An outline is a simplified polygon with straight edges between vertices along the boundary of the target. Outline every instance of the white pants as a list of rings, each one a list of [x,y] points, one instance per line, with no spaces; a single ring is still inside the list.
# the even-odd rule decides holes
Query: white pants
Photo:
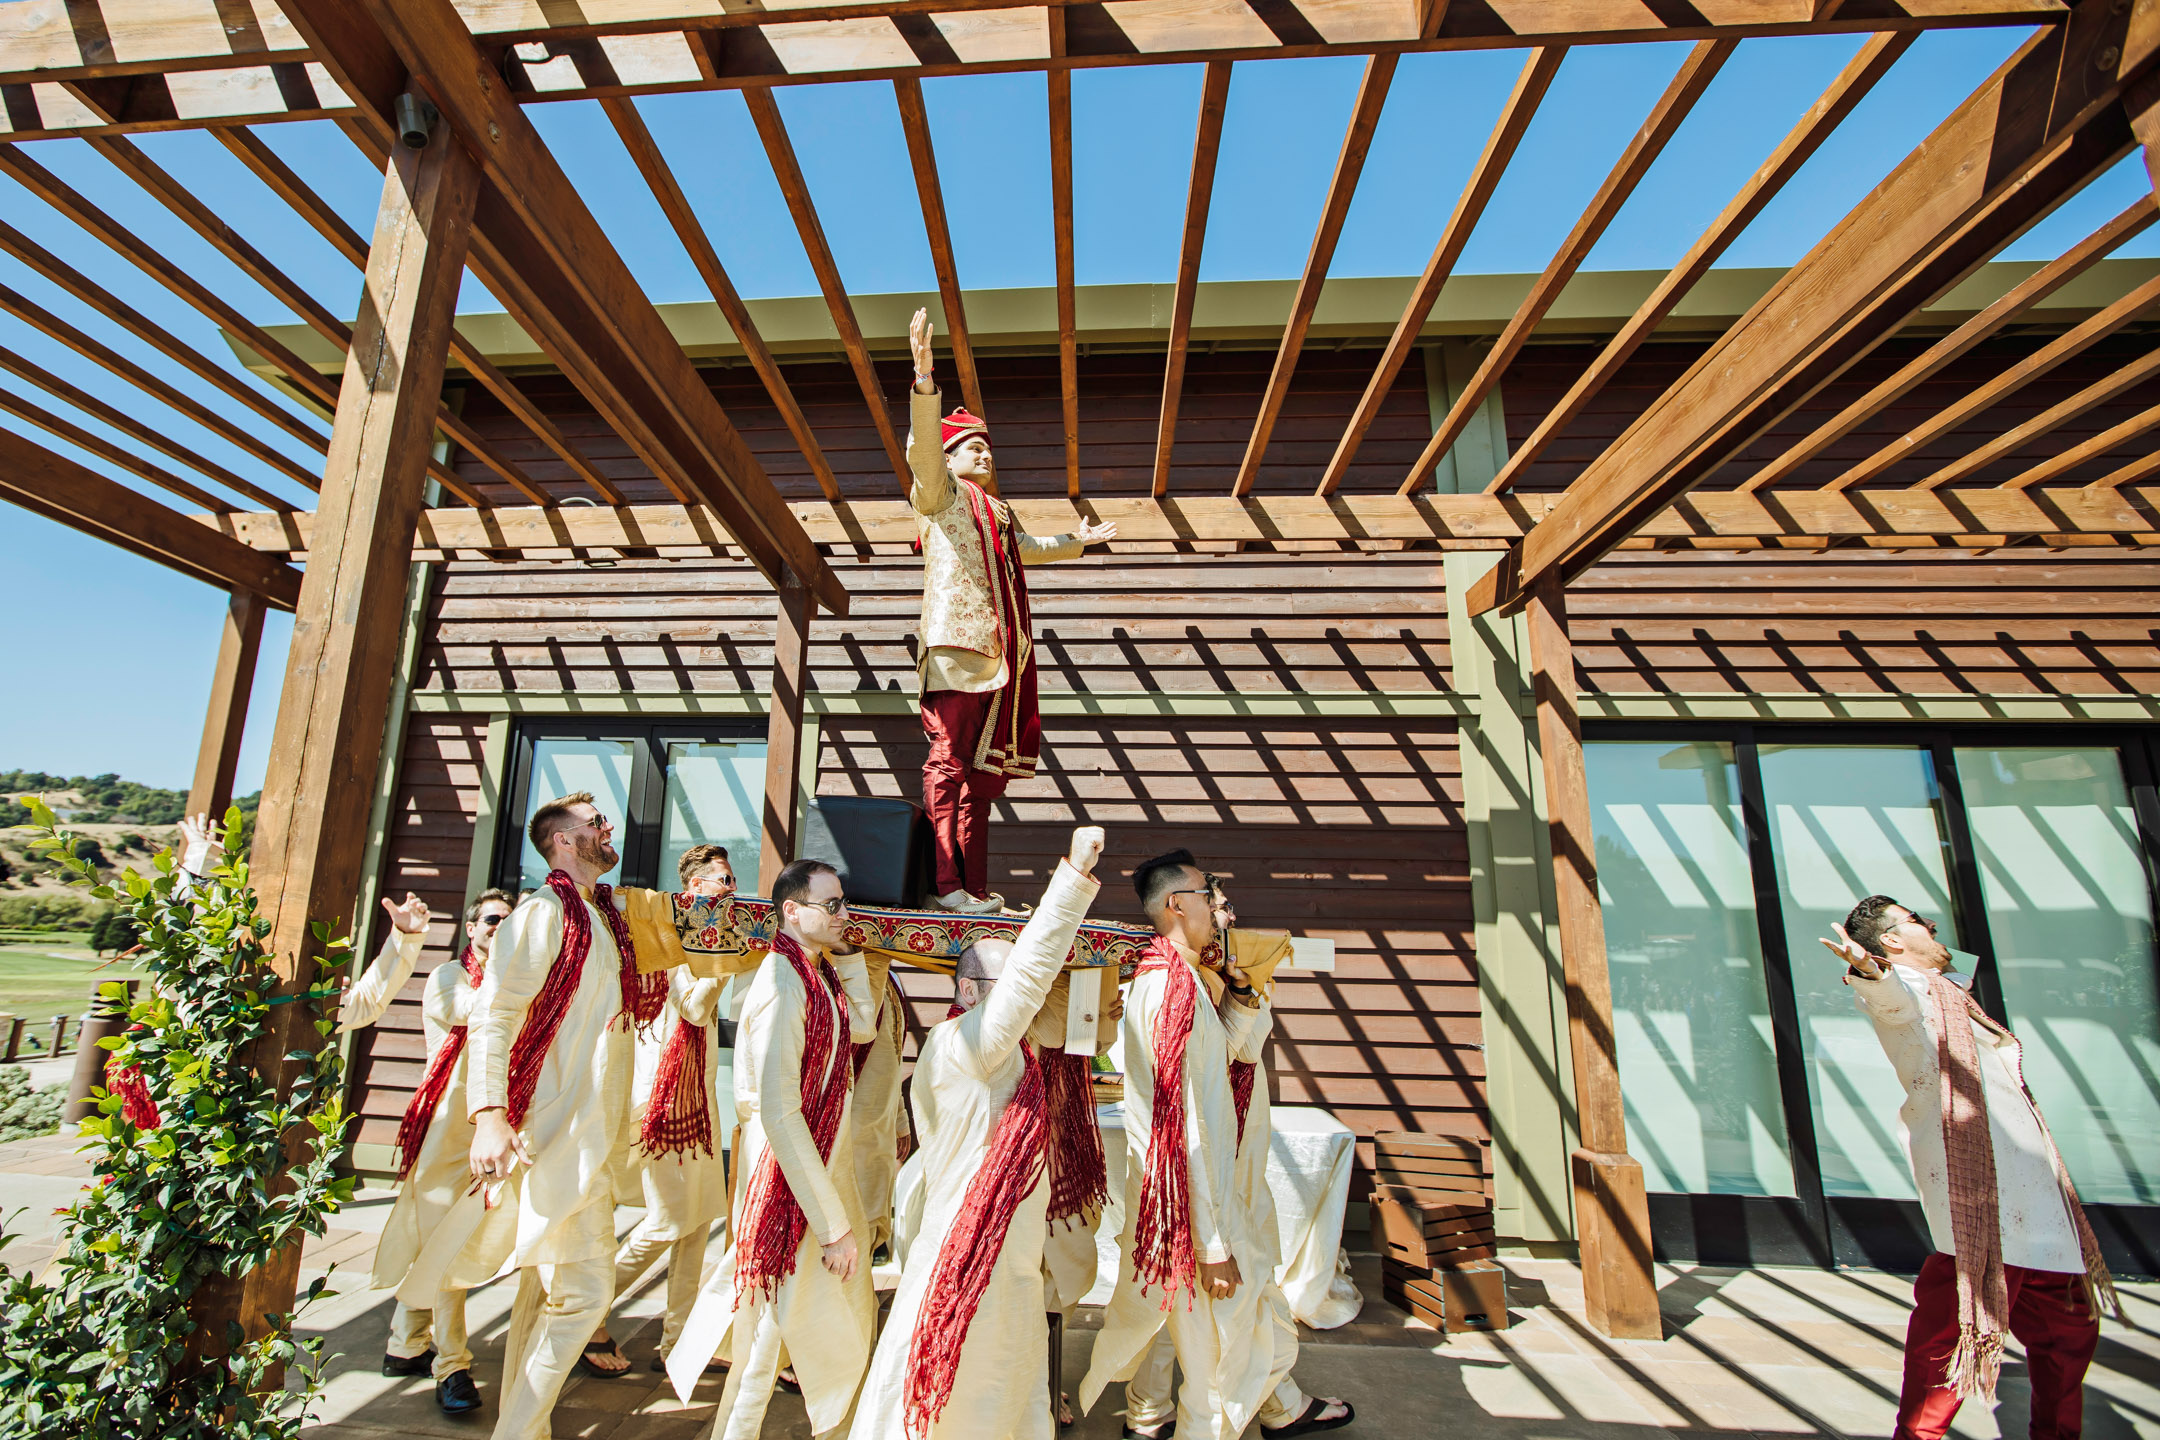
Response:
[[[627,1293],[647,1272],[662,1253],[667,1255],[668,1278],[665,1313],[658,1351],[663,1358],[671,1352],[699,1292],[708,1241],[708,1229],[699,1226],[677,1240],[653,1239],[642,1220],[625,1240],[614,1261],[614,1294],[619,1297]]]
[[[573,1367],[604,1318],[613,1297],[613,1266],[605,1254],[590,1259],[521,1269],[506,1348],[501,1409],[493,1440],[549,1440],[553,1407]]]
[[[1206,1404],[1208,1386],[1192,1384],[1190,1375],[1173,1404],[1174,1327],[1166,1321],[1126,1387],[1127,1426],[1151,1430],[1177,1415],[1179,1437],[1199,1437],[1213,1433],[1213,1415],[1193,1412],[1192,1406]],[[1279,1428],[1293,1422],[1304,1410],[1308,1399],[1291,1376],[1298,1348],[1296,1327],[1277,1291],[1270,1306],[1276,1324],[1270,1329],[1276,1341],[1270,1372],[1271,1391],[1259,1406],[1255,1417],[1264,1428]]]
[[[395,1305],[385,1354],[397,1358],[409,1358],[424,1354],[432,1347],[436,1352],[431,1374],[438,1380],[458,1371],[470,1369],[472,1362],[465,1321],[465,1290],[447,1289],[440,1292],[434,1310],[411,1310],[401,1302]]]

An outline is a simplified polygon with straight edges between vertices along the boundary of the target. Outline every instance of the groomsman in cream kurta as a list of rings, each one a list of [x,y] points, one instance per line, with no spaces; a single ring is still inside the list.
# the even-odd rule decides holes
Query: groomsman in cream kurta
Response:
[[[1140,1379],[1128,1388],[1127,1435],[1149,1440],[1169,1434],[1171,1419],[1157,1410],[1166,1396],[1167,1366],[1146,1364],[1159,1331],[1166,1327],[1185,1382],[1176,1404],[1175,1431],[1184,1440],[1236,1440],[1254,1419],[1275,1440],[1346,1426],[1355,1414],[1340,1401],[1303,1396],[1288,1376],[1297,1350],[1273,1276],[1272,1218],[1250,1203],[1251,1174],[1240,1174],[1241,1109],[1231,1067],[1245,1065],[1251,1106],[1265,1080],[1257,1072],[1270,1022],[1265,999],[1241,972],[1219,961],[1222,895],[1186,851],[1176,851],[1139,866],[1133,879],[1143,910],[1159,932],[1132,981],[1123,1021],[1127,1162],[1121,1271],[1080,1397],[1085,1411],[1111,1382]],[[1221,999],[1212,1002],[1202,966],[1220,967]]]
[[[742,1000],[738,1019],[734,1076],[735,1111],[740,1128],[728,1253],[709,1278],[667,1362],[677,1394],[686,1399],[706,1365],[732,1336],[732,1363],[712,1432],[723,1440],[757,1437],[785,1353],[794,1366],[814,1434],[835,1430],[848,1419],[869,1354],[875,1314],[864,1219],[854,1180],[849,1124],[854,1045],[873,1039],[875,1008],[866,958],[844,942],[848,908],[834,868],[806,859],[786,866],[772,887],[778,930]]]
[[[857,1048],[857,1067],[849,1123],[853,1139],[853,1163],[858,1193],[868,1229],[862,1239],[865,1260],[892,1241],[894,1226],[893,1201],[897,1172],[910,1137],[909,1119],[901,1094],[901,1062],[905,1036],[904,997],[889,974],[881,992],[874,1041]]]
[[[989,810],[1010,780],[1034,775],[1041,732],[1025,567],[1078,557],[1085,546],[1115,538],[1115,524],[1084,522],[1070,534],[1040,540],[1020,529],[1008,505],[985,488],[996,481],[985,420],[960,408],[940,421],[941,396],[933,378],[932,328],[925,310],[915,312],[909,337],[915,372],[907,453],[924,563],[924,586],[918,637],[921,721],[930,746],[924,769],[923,798],[934,838],[936,905],[968,914],[998,911],[1004,902],[987,888]]]
[[[1105,839],[1099,827],[1075,830],[1068,859],[1059,866],[1039,907],[1015,942],[982,941],[961,957],[956,984],[958,1013],[932,1029],[917,1060],[913,1092],[921,1126],[926,1208],[873,1360],[849,1440],[1047,1440],[1051,1433],[1041,1251],[1052,1193],[1051,1159],[1060,1139],[1046,1079],[1044,1050],[1065,1044],[1063,1016],[1052,1034],[1040,1033],[1048,999],[1099,886],[1091,874]]]

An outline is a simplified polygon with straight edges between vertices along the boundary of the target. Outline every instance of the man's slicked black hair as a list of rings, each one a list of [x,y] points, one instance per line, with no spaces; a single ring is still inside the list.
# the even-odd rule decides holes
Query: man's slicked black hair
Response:
[[[1873,956],[1887,958],[1880,944],[1880,937],[1894,926],[1888,917],[1889,910],[1906,908],[1892,898],[1873,894],[1855,905],[1844,920],[1846,935]]]
[[[1186,867],[1197,868],[1197,863],[1190,850],[1180,848],[1144,862],[1134,870],[1133,882],[1143,913],[1152,916],[1161,903],[1163,898],[1183,877],[1181,871]]]
[[[834,867],[824,862],[812,859],[801,859],[786,865],[774,882],[770,898],[776,911],[787,901],[804,902],[813,877],[819,874],[839,874]]]

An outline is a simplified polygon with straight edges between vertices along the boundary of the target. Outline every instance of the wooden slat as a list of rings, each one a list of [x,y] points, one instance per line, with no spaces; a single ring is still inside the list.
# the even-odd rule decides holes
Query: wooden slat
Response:
[[[1324,496],[1335,493],[1419,339],[1432,310],[1564,59],[1565,47],[1548,47],[1531,52],[1426,266],[1413,289],[1315,493]]]
[[[232,791],[259,652],[265,604],[260,596],[247,589],[234,590],[223,626],[186,813],[190,815],[206,814],[221,822],[233,799]]]
[[[1966,536],[2104,535],[2143,545],[2160,527],[2160,491],[2124,490],[2102,495],[2084,487],[2026,493],[2005,489],[1807,491],[1771,496],[1696,491],[1641,528],[1644,542],[1878,538],[1949,543]],[[1439,495],[1407,499],[1391,496],[1269,496],[1201,501],[1136,497],[1090,501],[1083,509],[1061,499],[1011,501],[1018,521],[1032,533],[1058,533],[1089,517],[1116,522],[1124,541],[1233,541],[1259,546],[1371,540],[1436,542],[1443,547],[1493,548],[1523,535],[1559,502],[1556,496]],[[421,517],[415,543],[424,553],[483,552],[499,558],[625,547],[714,554],[732,542],[713,514],[699,507],[642,505],[618,508],[432,509]],[[801,502],[791,508],[811,539],[822,547],[908,546],[916,535],[916,517],[903,501]],[[270,512],[203,518],[205,523],[269,553],[303,555],[314,521],[310,513]]]
[[[236,508],[153,463],[1,386],[0,411],[34,425],[151,483],[213,513],[232,513]],[[0,364],[6,363],[5,352],[0,352]]]
[[[1250,493],[1258,477],[1276,423],[1287,395],[1313,314],[1317,308],[1340,234],[1398,63],[1396,56],[1380,55],[1368,61],[1307,258],[1240,468],[1233,482],[1231,494],[1241,496]]]
[[[2160,348],[2146,355],[2015,426],[1916,482],[1916,488],[1933,489],[1974,476],[1998,461],[2008,457],[2085,412],[2160,373]],[[2005,481],[2015,488],[2017,481]]]
[[[778,590],[771,696],[768,715],[767,762],[762,815],[760,873],[767,887],[796,856],[799,790],[805,697],[808,689],[808,637],[815,610],[814,597],[799,583],[788,583]]]
[[[1167,494],[1203,245],[1233,67],[1229,61],[1212,61],[1205,70],[1174,292],[1150,493],[1158,497]]]
[[[2160,276],[2156,276],[1986,381],[1965,391],[1958,399],[1832,479],[1823,488],[1841,491],[1874,480],[1924,445],[1967,424],[2011,394],[2136,319],[2160,301]]]
[[[165,435],[160,429],[98,398],[10,350],[0,347],[0,368],[5,368],[36,387],[207,477],[262,504],[282,509],[286,502]],[[203,501],[209,509],[229,510],[234,507],[213,498]]]
[[[229,261],[341,351],[350,346],[351,330],[221,219],[196,195],[153,161],[125,136],[93,137],[91,147],[184,222]],[[546,493],[445,406],[438,406],[437,425],[455,442],[534,504],[550,503]],[[469,505],[485,502],[461,483],[447,465],[431,461],[431,474]]]
[[[2048,483],[2099,457],[2114,451],[2160,424],[2160,405],[2142,411],[2035,465],[2004,482],[2006,489],[2022,490]]]
[[[972,350],[936,158],[920,81],[910,77],[895,79],[893,83],[939,289],[946,329],[964,402],[973,414],[989,419]]]
[[[0,284],[0,307],[60,344],[94,362],[310,490],[320,488],[318,476],[245,429],[10,288]],[[260,415],[285,417],[288,430],[327,449],[327,438],[313,432],[244,382],[69,269],[63,272],[84,284],[84,295],[110,301],[114,310],[90,301],[99,311],[233,398],[247,397],[248,407]],[[19,255],[12,230],[0,221],[0,248]],[[282,509],[286,502],[265,492],[255,492],[266,503]]]
[[[1913,43],[1917,36],[1892,32],[1869,40],[1679,261],[1525,439],[1516,446],[1487,489],[1498,493],[1510,489],[1555,437],[1565,430],[1672,312],[1734,240],[1738,238]]]
[[[1077,315],[1073,215],[1071,70],[1053,68],[1047,76],[1048,120],[1061,410],[1067,494],[1075,498],[1080,494],[1079,387],[1077,368]],[[1067,12],[1061,8],[1051,10],[1047,21],[1051,56],[1065,55],[1068,41]]]
[[[1516,555],[1481,580],[1468,599],[1473,614],[1514,603],[1546,572],[1576,576],[1781,416],[1796,407],[2126,151],[2131,140],[2122,105],[2124,88],[2149,74],[2160,46],[2160,13],[2117,11],[2110,0],[2080,0],[2066,25],[2036,34],[1948,118],[1576,479],[1559,507],[1526,538]]]
[[[867,407],[898,484],[904,489],[908,482],[907,463],[861,330],[776,102],[768,91],[745,91],[745,99],[811,265]]]
[[[1564,975],[1580,1149],[1572,1157],[1587,1318],[1604,1335],[1626,1338],[1660,1338],[1661,1330],[1646,1201],[1639,1164],[1629,1156],[1617,1058],[1610,981],[1598,888],[1591,811],[1582,752],[1577,676],[1560,583],[1548,573],[1531,593],[1525,612],[1551,841],[1556,915]]]
[[[1953,330],[1748,478],[1738,488],[1751,491],[1774,485],[1840,438],[1857,428],[2030,308],[2072,280],[2160,218],[2160,203],[2149,193],[2138,197],[2122,212]]]
[[[1412,493],[1454,444],[1588,255],[1737,46],[1736,40],[1700,41],[1690,53],[1569,234],[1498,337],[1399,487],[1399,493]]]
[[[614,97],[601,103],[705,283],[736,339],[741,345],[827,499],[839,499],[838,485],[826,456],[787,381],[725,269],[632,100]],[[621,504],[619,494],[610,503]]]
[[[11,432],[0,430],[0,498],[221,588],[254,589],[282,609],[292,609],[300,591],[300,572],[60,455]]]
[[[356,267],[365,269],[367,243],[259,137],[242,127],[220,127],[212,132],[226,148]],[[451,355],[577,475],[609,504],[623,504],[623,496],[561,432],[551,419],[461,333],[452,335]]]
[[[790,568],[805,578],[828,611],[845,614],[848,593],[787,514],[776,489],[513,97],[507,93],[453,10],[440,0],[397,4],[286,0],[283,7],[360,109],[347,133],[365,148],[387,149],[393,142],[389,117],[397,95],[417,67],[456,138],[482,156],[484,172],[472,246],[475,272],[674,494],[713,506],[769,579]]]

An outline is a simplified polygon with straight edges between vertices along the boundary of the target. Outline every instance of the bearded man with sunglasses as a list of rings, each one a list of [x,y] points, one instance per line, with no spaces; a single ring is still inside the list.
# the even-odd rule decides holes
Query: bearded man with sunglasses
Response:
[[[1908,1094],[1899,1116],[1934,1248],[1916,1279],[1895,1433],[1897,1440],[1943,1440],[1964,1399],[1994,1400],[2006,1332],[2025,1345],[2033,1440],[2076,1440],[2082,1429],[2082,1384],[2097,1344],[2102,1306],[2123,1316],[2106,1264],[2035,1101],[2023,1083],[2020,1042],[1975,1001],[1936,925],[1885,895],[1861,900],[1825,946],[1848,965],[1846,978]]]
[[[850,1119],[854,1045],[874,1039],[877,1009],[866,957],[847,942],[848,908],[837,871],[822,862],[800,859],[783,869],[771,888],[778,923],[772,943],[743,996],[738,1018],[733,1075],[737,1133],[729,1250],[705,1285],[668,1359],[668,1374],[684,1399],[722,1344],[731,1342],[731,1364],[712,1433],[719,1440],[750,1440],[758,1435],[783,1362],[791,1359],[814,1434],[835,1430],[848,1418],[871,1350],[876,1303],[871,1284],[867,1225],[853,1175]]]

